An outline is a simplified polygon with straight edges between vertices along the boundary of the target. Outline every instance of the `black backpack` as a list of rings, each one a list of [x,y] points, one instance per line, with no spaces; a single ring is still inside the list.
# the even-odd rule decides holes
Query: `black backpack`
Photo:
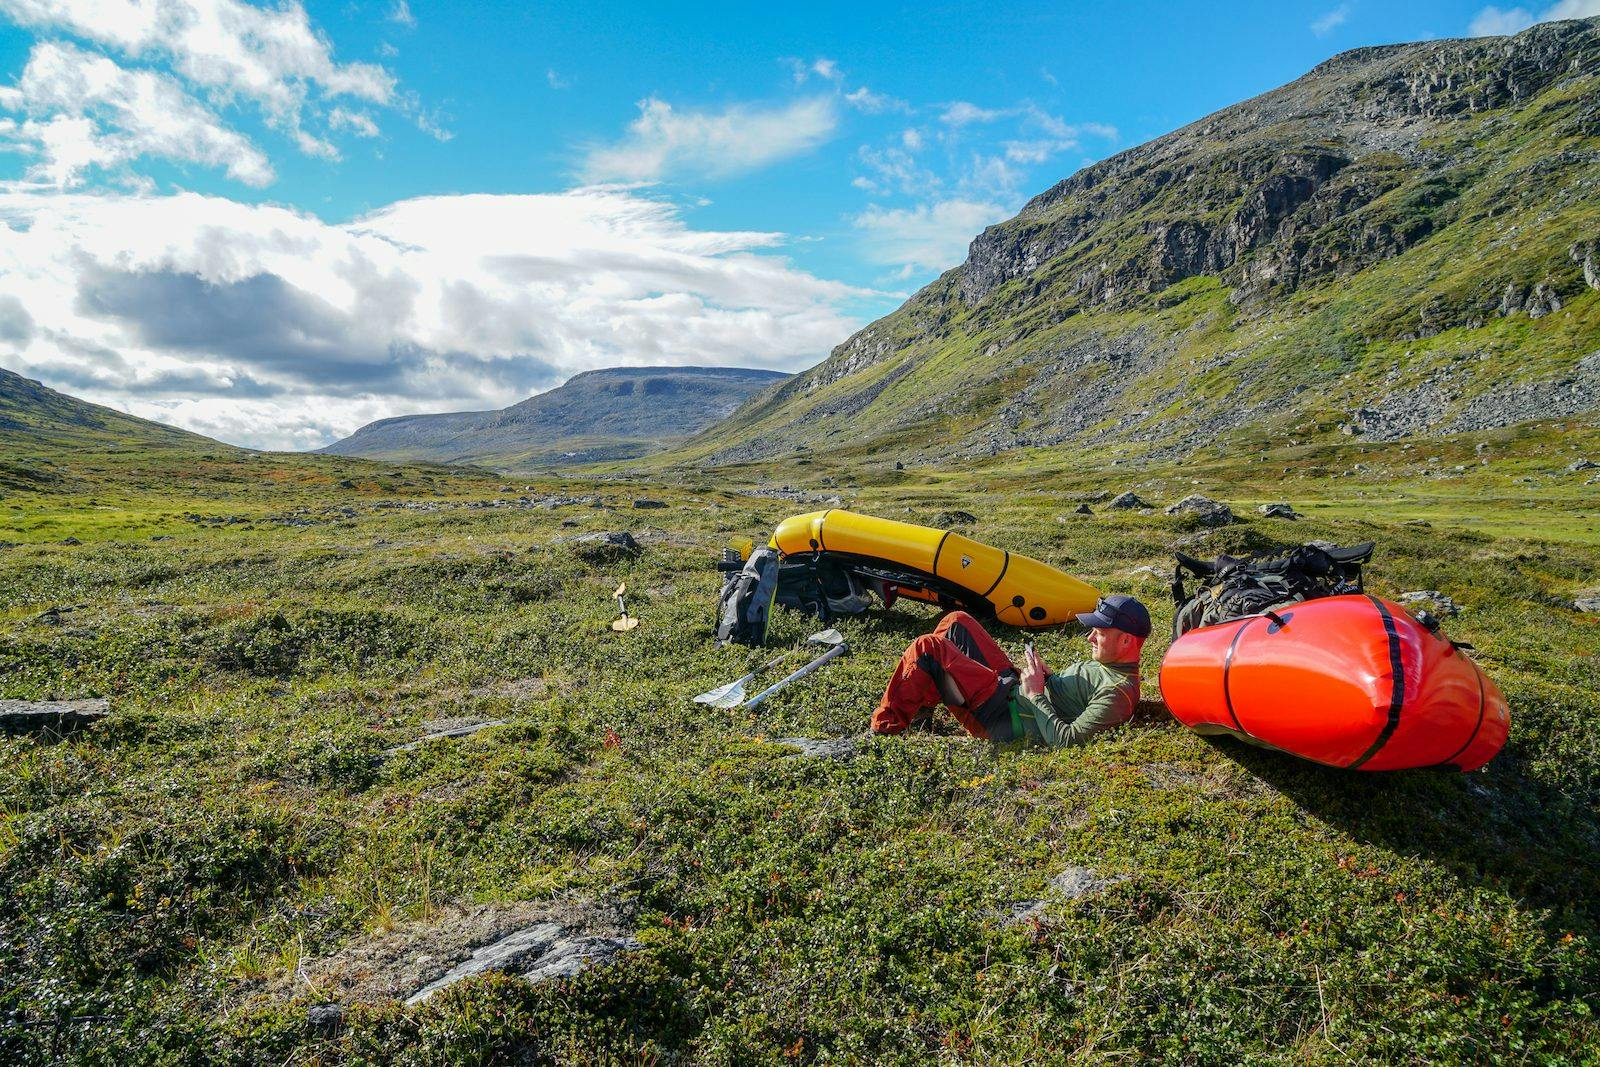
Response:
[[[716,639],[719,644],[736,643],[755,646],[764,644],[774,604],[813,615],[825,623],[837,615],[862,613],[871,605],[870,595],[857,576],[820,554],[782,559],[775,549],[764,547],[754,549],[745,561],[732,549],[725,549],[718,568],[726,574],[719,594]]]
[[[758,646],[765,643],[771,612],[777,595],[780,561],[779,553],[775,549],[763,547],[754,549],[747,560],[742,560],[734,549],[725,549],[718,567],[726,574],[719,594],[716,637],[718,645],[730,643]]]
[[[1345,549],[1325,542],[1314,542],[1296,548],[1281,556],[1256,555],[1238,558],[1222,554],[1214,562],[1200,561],[1179,552],[1171,588],[1175,604],[1174,639],[1197,627],[1214,625],[1241,617],[1259,614],[1301,601],[1363,591],[1362,565],[1370,559],[1376,545],[1369,541]],[[1201,584],[1191,596],[1184,587],[1186,572],[1201,579]]]

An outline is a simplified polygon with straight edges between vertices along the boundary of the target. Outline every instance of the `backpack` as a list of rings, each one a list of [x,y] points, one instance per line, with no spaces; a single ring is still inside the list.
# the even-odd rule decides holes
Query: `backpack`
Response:
[[[1222,555],[1213,562],[1200,561],[1179,552],[1171,589],[1175,604],[1174,639],[1193,629],[1277,609],[1301,601],[1363,591],[1362,565],[1370,559],[1376,545],[1369,541],[1344,549],[1326,542],[1311,542],[1280,556],[1254,555],[1242,558]],[[1201,586],[1190,596],[1184,587],[1185,571],[1201,579]]]
[[[782,558],[775,548],[763,547],[752,550],[748,559],[741,559],[736,549],[725,549],[717,567],[725,574],[718,600],[716,639],[718,644],[735,643],[756,646],[764,644],[774,604],[813,615],[825,623],[837,615],[862,613],[871,605],[870,595],[857,576],[823,556]]]
[[[764,644],[778,586],[780,555],[775,549],[765,547],[752,550],[748,559],[742,560],[734,549],[725,549],[718,566],[725,574],[718,601],[716,640],[718,645],[733,643],[755,646]]]

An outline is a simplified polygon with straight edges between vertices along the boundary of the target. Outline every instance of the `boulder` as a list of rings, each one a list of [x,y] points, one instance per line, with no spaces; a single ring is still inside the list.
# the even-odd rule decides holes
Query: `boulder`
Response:
[[[1257,510],[1262,515],[1268,517],[1283,518],[1291,520],[1297,520],[1303,516],[1294,510],[1290,504],[1281,502],[1260,505]]]
[[[1072,513],[1078,515],[1093,515],[1094,513],[1088,504],[1084,503],[1074,508]]]
[[[669,507],[666,503],[658,500],[643,498],[633,500],[632,505],[634,509],[663,509]]]
[[[1568,465],[1566,469],[1567,473],[1575,473],[1588,470],[1600,469],[1600,463],[1597,463],[1587,458],[1582,458]]]
[[[1129,490],[1116,496],[1109,501],[1106,506],[1111,509],[1128,510],[1147,508],[1152,506]]]
[[[955,509],[939,513],[934,519],[933,524],[936,528],[947,529],[954,527],[975,525],[978,520],[976,516],[963,510]]]
[[[1600,614],[1600,596],[1577,597],[1573,602],[1573,608],[1577,611],[1587,613],[1595,613]]]
[[[1228,506],[1201,495],[1191,495],[1166,509],[1168,515],[1192,515],[1204,526],[1216,527],[1228,525],[1235,521],[1233,513]]]

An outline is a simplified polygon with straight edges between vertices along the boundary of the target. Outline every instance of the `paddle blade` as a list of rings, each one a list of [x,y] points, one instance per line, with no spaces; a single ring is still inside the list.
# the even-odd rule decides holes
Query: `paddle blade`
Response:
[[[611,627],[614,631],[621,632],[629,631],[635,628],[639,625],[639,621],[638,617],[624,616],[612,622]]]

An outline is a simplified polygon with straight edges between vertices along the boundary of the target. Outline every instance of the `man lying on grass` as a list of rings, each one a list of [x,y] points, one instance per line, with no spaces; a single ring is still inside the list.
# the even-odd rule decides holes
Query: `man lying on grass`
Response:
[[[900,734],[943,702],[972,736],[999,742],[1022,740],[1060,747],[1079,744],[1130,719],[1139,699],[1139,658],[1152,626],[1147,609],[1132,596],[1115,595],[1101,599],[1094,612],[1076,616],[1088,628],[1091,658],[1052,673],[1029,642],[1020,673],[994,639],[965,611],[947,614],[932,633],[918,637],[906,650],[871,720],[873,733]]]

